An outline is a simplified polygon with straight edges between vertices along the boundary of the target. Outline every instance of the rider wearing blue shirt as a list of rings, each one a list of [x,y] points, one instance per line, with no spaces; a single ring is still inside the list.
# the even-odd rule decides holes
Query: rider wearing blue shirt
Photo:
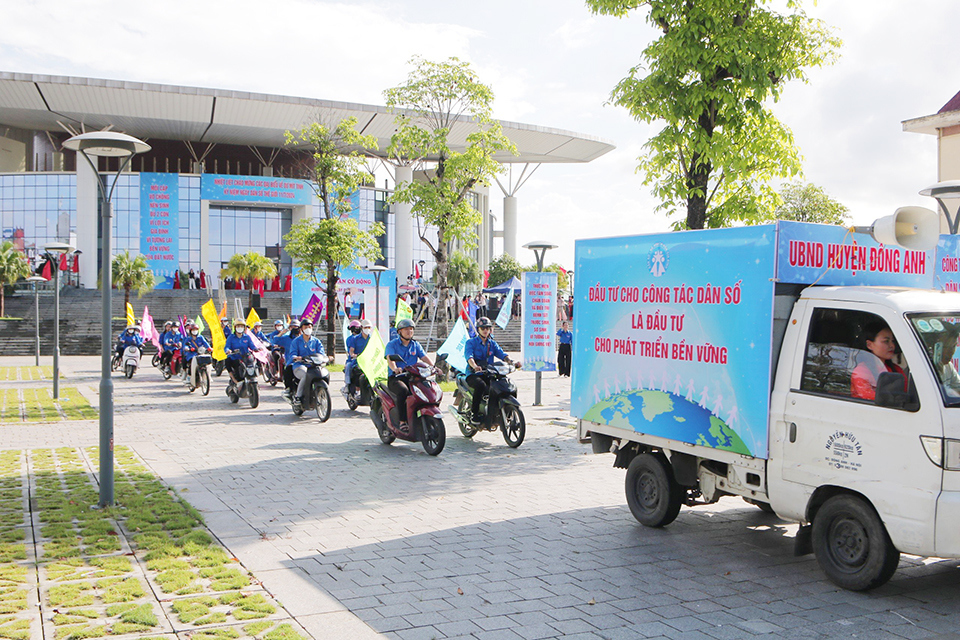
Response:
[[[268,339],[264,334],[262,330],[262,322],[258,320],[254,324],[251,330],[252,335],[254,336],[264,344],[268,343]]]
[[[289,398],[293,393],[296,385],[296,379],[293,372],[290,350],[293,341],[299,338],[300,334],[300,322],[297,320],[291,320],[289,327],[289,332],[278,336],[273,340],[273,344],[281,349],[285,356],[285,366],[283,372],[283,377],[285,388],[282,394],[285,398]]]
[[[493,324],[489,318],[482,317],[477,320],[476,326],[478,335],[467,340],[464,349],[464,355],[471,370],[466,379],[467,384],[473,389],[471,423],[480,424],[480,404],[484,395],[488,395],[489,383],[488,377],[484,372],[487,366],[495,356],[512,365],[512,361],[492,337]],[[491,407],[494,402],[490,402]]]
[[[407,410],[406,401],[410,391],[406,383],[399,375],[404,367],[415,365],[418,361],[422,361],[429,365],[433,364],[427,356],[421,345],[413,339],[415,324],[411,319],[405,318],[397,323],[396,327],[399,337],[387,343],[385,347],[385,354],[389,368],[388,379],[388,389],[396,396],[401,425],[407,421]],[[392,355],[398,355],[401,359],[398,363],[388,358]]]
[[[242,379],[243,375],[241,359],[256,349],[249,335],[246,335],[247,326],[244,320],[238,319],[234,321],[234,332],[226,338],[225,351],[229,353],[225,362],[225,366],[229,373],[233,382],[236,384]]]
[[[267,340],[270,344],[275,345],[275,339],[284,334],[284,322],[279,319],[274,322],[274,331],[270,333],[265,336]]]
[[[349,328],[352,335],[348,337],[346,341],[347,356],[344,367],[345,379],[346,385],[345,390],[348,395],[353,394],[355,391],[352,381],[352,374],[355,367],[357,358],[363,351],[369,341],[371,323],[366,319],[361,322],[356,321],[352,321]]]
[[[178,331],[173,331],[174,324],[171,320],[164,323],[164,329],[159,338],[162,351],[160,361],[161,367],[165,364],[169,364],[174,352],[179,346],[180,335]]]
[[[116,350],[118,356],[122,356],[124,349],[129,346],[136,346],[142,352],[142,347],[144,340],[140,333],[140,327],[137,325],[131,325],[126,328],[118,337],[117,349]]]
[[[299,380],[294,403],[301,403],[305,386],[307,368],[303,361],[315,355],[325,356],[324,347],[319,339],[312,337],[313,323],[306,319],[301,321],[300,326],[302,337],[291,341],[287,359],[292,362],[294,376]]]
[[[572,333],[568,329],[568,324],[565,320],[561,325],[561,329],[557,331],[558,345],[558,370],[560,376],[570,376],[572,340]]]
[[[188,328],[188,336],[184,341],[182,347],[183,356],[190,369],[190,385],[191,390],[197,386],[196,371],[196,365],[195,360],[200,348],[206,348],[208,353],[213,349],[205,338],[200,333],[199,327],[192,323]]]

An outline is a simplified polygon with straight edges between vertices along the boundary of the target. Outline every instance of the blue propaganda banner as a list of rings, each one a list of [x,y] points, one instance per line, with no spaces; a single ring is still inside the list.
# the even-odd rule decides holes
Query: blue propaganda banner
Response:
[[[945,291],[960,292],[960,236],[950,235],[941,235],[938,241],[933,288]]]
[[[201,199],[220,202],[248,202],[293,205],[308,205],[312,203],[314,192],[309,181],[288,178],[209,174],[202,174],[201,179]]]
[[[522,358],[525,369],[535,371],[556,371],[556,328],[555,324],[556,312],[557,274],[549,272],[523,272],[522,277],[522,340],[521,344]]]
[[[155,289],[171,289],[179,269],[179,181],[178,174],[168,173],[140,173],[140,254],[144,256],[149,267],[155,275]]]
[[[365,317],[372,322],[376,321],[375,297],[376,289],[374,272],[356,269],[342,269],[338,282],[338,300],[342,302],[346,291],[350,290],[353,303],[352,317],[356,318],[360,317],[358,309],[362,306]],[[299,278],[300,270],[295,268],[292,279],[291,315],[300,314],[314,294],[325,301],[323,289],[312,282]],[[397,294],[395,269],[381,272],[380,285],[386,299],[388,314],[395,314],[395,305]],[[325,284],[325,278],[320,282]]]
[[[571,414],[584,420],[756,457],[767,456],[767,421],[770,384],[773,300],[777,234],[775,225],[576,241],[575,317],[572,356]]]

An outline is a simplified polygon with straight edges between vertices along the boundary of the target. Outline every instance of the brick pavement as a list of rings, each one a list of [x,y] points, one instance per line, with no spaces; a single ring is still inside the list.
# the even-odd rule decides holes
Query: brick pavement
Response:
[[[265,390],[259,409],[230,404],[217,377],[209,397],[191,396],[174,381],[166,382],[148,365],[131,381],[116,378],[116,442],[130,446],[162,477],[204,513],[208,526],[316,638],[610,638],[956,638],[960,619],[958,562],[904,558],[891,583],[867,595],[840,591],[824,579],[812,557],[792,557],[794,527],[730,497],[713,506],[684,509],[674,525],[659,531],[635,523],[623,501],[623,471],[612,468],[612,456],[595,456],[576,442],[564,404],[569,381],[545,375],[543,408],[527,407],[528,437],[519,450],[508,449],[499,434],[481,434],[465,440],[449,419],[446,450],[433,459],[412,443],[381,444],[364,409],[352,414],[336,393],[332,420],[322,425],[313,418],[295,418],[276,391]],[[96,444],[96,422],[0,428],[0,449]],[[96,394],[98,359],[66,357],[63,370]],[[524,405],[532,402],[533,373],[516,375]],[[18,364],[14,358],[0,358],[0,364]]]

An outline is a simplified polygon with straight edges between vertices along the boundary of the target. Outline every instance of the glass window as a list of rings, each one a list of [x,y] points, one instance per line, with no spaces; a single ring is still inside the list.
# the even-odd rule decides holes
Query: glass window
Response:
[[[960,312],[945,313],[912,314],[908,316],[912,327],[924,348],[928,364],[935,374],[935,378],[939,383],[941,395],[945,406],[955,407],[960,406],[960,376],[957,369],[960,362],[956,356],[956,351],[960,334]]]

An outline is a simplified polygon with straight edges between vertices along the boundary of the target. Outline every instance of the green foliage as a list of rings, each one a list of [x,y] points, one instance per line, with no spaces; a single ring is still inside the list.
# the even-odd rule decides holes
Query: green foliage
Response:
[[[454,288],[458,295],[460,294],[459,290],[463,285],[470,284],[479,285],[481,282],[481,271],[478,263],[471,257],[459,252],[454,252],[450,257],[448,272],[448,285]]]
[[[118,254],[113,257],[111,274],[113,285],[125,291],[125,304],[129,303],[130,291],[136,291],[138,298],[155,287],[155,278],[147,263],[146,259],[143,255],[131,256],[126,249],[123,253]]]
[[[264,279],[276,277],[277,273],[276,265],[268,258],[254,251],[243,254],[235,254],[229,261],[226,268],[221,270],[221,278],[231,277],[235,280],[243,279],[249,290],[248,297],[248,306],[252,307],[254,290],[251,282],[256,279]]]
[[[14,283],[31,275],[31,270],[24,254],[10,241],[4,241],[0,247],[0,317],[6,316],[5,310],[4,287]]]
[[[285,249],[298,263],[300,270],[300,277],[321,287],[327,276],[327,264],[335,265],[337,276],[341,267],[356,265],[360,257],[375,261],[382,257],[376,237],[385,233],[383,225],[375,222],[369,232],[361,230],[355,220],[351,218],[338,219],[307,220],[296,223],[284,237]]]
[[[844,225],[847,220],[848,207],[833,199],[821,188],[812,184],[791,183],[783,186],[779,194],[783,201],[774,211],[771,219],[840,225]]]
[[[420,233],[421,240],[428,246],[436,261],[435,275],[438,288],[442,290],[447,286],[448,264],[447,243],[456,238],[470,244],[476,241],[475,227],[482,221],[482,214],[472,207],[467,195],[476,187],[486,184],[503,169],[493,157],[498,153],[516,154],[516,147],[503,133],[500,125],[492,116],[493,91],[480,81],[468,63],[452,58],[444,62],[431,62],[415,56],[410,62],[413,68],[404,84],[384,91],[387,107],[396,113],[397,130],[392,138],[389,153],[397,162],[412,165],[435,164],[423,180],[398,184],[392,198],[394,202],[409,203],[413,215],[425,222]],[[466,132],[466,144],[462,151],[452,149],[449,139],[454,124],[458,125],[458,138]],[[435,242],[426,237],[427,224],[438,230]]]
[[[556,262],[544,267],[544,271],[556,273],[558,277],[557,291],[562,292],[568,291],[567,290],[569,283],[568,277],[562,267]]]
[[[737,221],[765,220],[779,201],[769,182],[772,178],[796,176],[802,169],[791,131],[775,117],[767,103],[778,100],[787,80],[807,81],[806,69],[832,62],[841,43],[824,23],[808,18],[799,8],[800,1],[787,1],[790,14],[780,14],[766,7],[764,0],[586,0],[587,6],[596,13],[623,16],[642,6],[648,8],[647,21],[664,34],[642,50],[642,61],[612,90],[612,102],[627,109],[638,121],[663,124],[663,128],[647,142],[638,169],[661,203],[657,209],[670,215],[685,207],[685,220],[674,223],[677,228],[722,227]]]
[[[489,275],[488,286],[497,286],[504,283],[513,277],[519,278],[524,269],[514,257],[508,254],[503,254],[492,259],[488,268]]]

